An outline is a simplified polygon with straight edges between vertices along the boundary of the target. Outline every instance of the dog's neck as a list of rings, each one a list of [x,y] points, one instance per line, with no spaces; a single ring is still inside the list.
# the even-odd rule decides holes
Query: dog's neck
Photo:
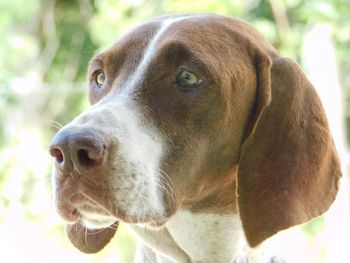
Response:
[[[200,262],[204,263],[208,262],[232,262],[233,258],[243,247],[243,232],[238,214],[199,213],[194,213],[185,209],[179,211],[176,215],[167,222],[164,228],[160,230],[156,230],[145,227],[136,226],[132,226],[133,229],[147,246],[151,247],[153,250],[171,260],[171,262],[188,263]]]
[[[241,228],[241,224],[238,215],[228,214],[224,215],[212,213],[193,213],[186,210],[181,211],[167,223],[167,229],[176,242],[185,252],[191,260],[191,262],[230,262],[235,254],[243,235]]]

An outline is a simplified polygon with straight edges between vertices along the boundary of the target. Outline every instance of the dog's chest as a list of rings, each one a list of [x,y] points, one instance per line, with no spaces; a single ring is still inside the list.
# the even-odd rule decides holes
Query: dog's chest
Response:
[[[178,245],[188,256],[192,262],[231,262],[242,242],[243,233],[241,228],[241,224],[238,215],[234,214],[223,215],[214,213],[193,213],[186,210],[182,210],[173,218],[167,223],[167,228],[170,234]]]

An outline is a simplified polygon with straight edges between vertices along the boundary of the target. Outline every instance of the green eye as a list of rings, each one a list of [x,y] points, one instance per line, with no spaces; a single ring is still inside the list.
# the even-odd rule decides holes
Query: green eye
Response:
[[[192,73],[186,70],[183,70],[178,74],[177,79],[177,84],[182,87],[189,88],[193,88],[199,86],[202,82],[202,80]]]
[[[101,72],[95,75],[95,81],[98,87],[100,88],[104,85],[105,79],[105,74],[102,72]]]

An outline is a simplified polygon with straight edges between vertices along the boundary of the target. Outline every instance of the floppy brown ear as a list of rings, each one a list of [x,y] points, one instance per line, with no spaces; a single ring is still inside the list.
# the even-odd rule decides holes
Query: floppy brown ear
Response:
[[[69,238],[73,245],[81,251],[85,253],[97,253],[107,245],[114,235],[116,231],[118,226],[118,221],[110,227],[105,229],[98,229],[94,230],[88,229],[79,222],[75,223],[75,224],[66,226],[66,232]]]
[[[341,175],[339,162],[321,103],[314,89],[297,64],[289,59],[278,57],[271,63],[269,58],[260,57],[257,63],[258,83],[255,123],[250,134],[242,145],[238,174],[238,201],[240,214],[247,239],[250,245],[254,247],[279,231],[307,221],[325,212],[334,200],[338,189],[338,182]]]

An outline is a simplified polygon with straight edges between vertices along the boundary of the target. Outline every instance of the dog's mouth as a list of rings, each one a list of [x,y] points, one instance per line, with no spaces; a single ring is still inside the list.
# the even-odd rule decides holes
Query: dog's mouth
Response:
[[[79,223],[90,229],[100,229],[108,227],[117,221],[121,221],[130,224],[147,224],[153,227],[158,227],[163,225],[171,215],[171,211],[158,211],[148,207],[143,202],[145,197],[140,194],[134,195],[128,194],[128,189],[112,192],[112,190],[96,183],[91,180],[89,181],[75,178],[70,176],[61,181],[61,175],[56,177],[55,190],[56,207],[59,215],[69,224]],[[135,206],[135,202],[140,204]]]
[[[112,206],[106,207],[106,205],[98,203],[98,202],[88,196],[81,193],[79,193],[73,196],[72,196],[70,200],[72,204],[76,210],[79,216],[78,220],[85,226],[90,229],[99,229],[108,227],[113,224],[117,221],[114,210]]]
[[[64,180],[60,180],[56,181],[56,207],[59,214],[67,223],[66,230],[68,237],[74,246],[84,253],[96,253],[105,247],[113,237],[116,232],[120,221],[130,224],[137,224],[147,226],[153,228],[161,228],[166,222],[169,216],[163,214],[147,213],[140,211],[136,211],[139,213],[133,214],[129,211],[130,207],[121,205],[108,189],[103,189],[95,184],[91,185],[81,180],[74,179],[74,177],[69,177]]]
[[[78,193],[71,198],[69,206],[67,203],[64,208],[63,206],[58,204],[61,208],[58,207],[58,211],[62,218],[67,221],[66,230],[67,235],[73,245],[81,251],[85,253],[97,253],[105,247],[114,236],[118,228],[120,218],[113,214],[118,214],[118,212],[110,207],[106,208],[104,204],[99,203],[84,194]],[[155,228],[159,228],[163,226],[166,221],[165,219],[156,221],[151,219],[150,222],[139,222],[139,220],[131,220],[133,219],[123,216],[128,220],[121,220],[127,223],[145,225]]]
[[[96,253],[105,247],[113,237],[117,230],[119,222],[105,207],[83,194],[79,193],[72,196],[70,200],[58,200],[57,205],[58,212],[63,219],[67,221],[66,230],[67,235],[73,245],[81,251],[85,253]]]

